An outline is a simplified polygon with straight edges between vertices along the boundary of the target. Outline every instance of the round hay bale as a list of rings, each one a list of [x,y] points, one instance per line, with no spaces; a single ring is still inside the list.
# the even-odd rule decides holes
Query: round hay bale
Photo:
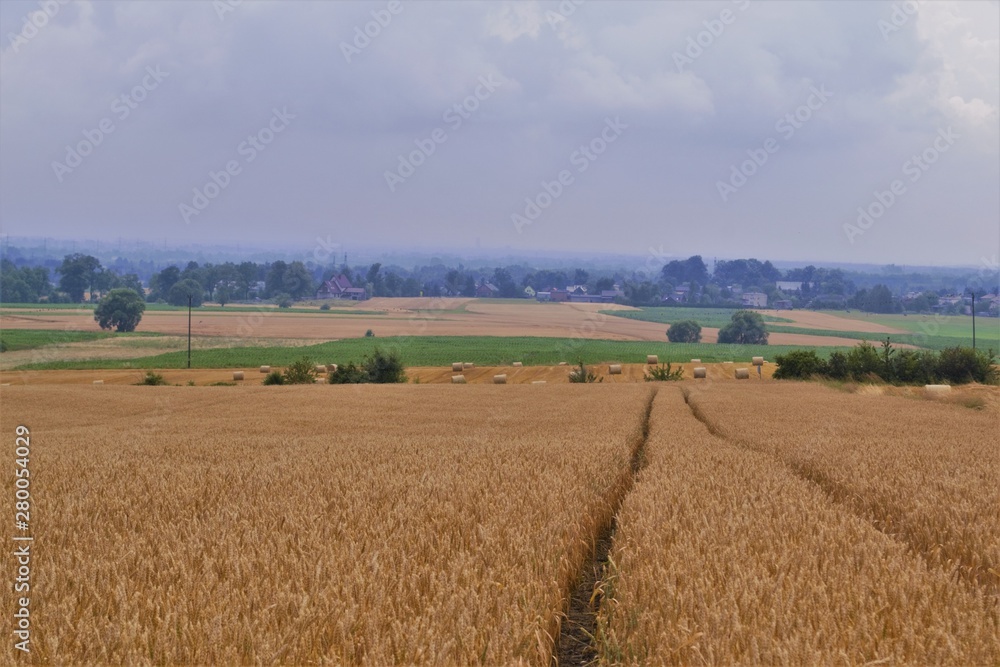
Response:
[[[705,379],[707,376],[707,369],[704,367],[695,367],[693,370],[694,378],[699,379]]]
[[[659,363],[658,360],[658,356],[656,355],[647,355],[647,358],[646,363],[650,365],[655,365]]]
[[[523,363],[521,362],[513,362],[513,367],[523,367]]]
[[[493,384],[507,384],[507,374],[499,374],[493,376]]]
[[[327,378],[323,377],[319,377],[315,379],[315,383],[320,384],[324,384],[327,382]]]
[[[452,364],[452,371],[454,372],[458,372],[460,373],[464,368],[464,364],[461,362],[455,362],[453,363]]]
[[[764,358],[760,356],[756,356],[752,358],[752,364],[755,366],[763,366],[764,362]]]
[[[456,375],[451,377],[451,384],[468,384],[464,375]]]
[[[732,364],[735,362],[731,361],[724,361],[721,363],[726,364]]]
[[[535,385],[539,385],[546,384],[547,382],[543,380],[540,380],[536,381],[532,381],[531,384]]]
[[[326,365],[321,364],[315,366],[315,370],[317,373],[324,374],[328,371]]]
[[[103,385],[105,381],[101,380],[94,380],[93,383],[95,385]]]
[[[701,359],[691,359],[691,363],[701,363]]]
[[[464,362],[463,365],[463,369],[470,369],[474,368],[474,363],[470,362]]]
[[[927,396],[932,397],[941,397],[950,394],[952,387],[949,385],[925,385],[924,389]]]
[[[735,371],[735,379],[749,379],[749,369],[745,368],[736,368]]]
[[[338,368],[338,364],[326,364],[326,371],[329,372],[336,372]]]
[[[568,362],[562,361],[557,364],[560,366],[566,366]]]
[[[619,364],[613,364],[609,366],[609,375],[622,375],[622,366]]]
[[[244,380],[244,372],[242,371],[237,371],[233,372],[233,380],[236,381],[240,381]]]
[[[260,366],[259,372],[263,374],[269,373],[271,371],[271,367],[267,365],[264,365]]]

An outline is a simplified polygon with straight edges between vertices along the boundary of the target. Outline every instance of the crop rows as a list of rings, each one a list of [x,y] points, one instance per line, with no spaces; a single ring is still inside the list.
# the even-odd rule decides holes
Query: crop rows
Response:
[[[906,547],[873,527],[769,455],[727,443],[713,435],[692,416],[679,391],[663,389],[654,404],[645,455],[648,462],[618,515],[616,536],[603,582],[598,635],[602,662],[609,664],[996,664],[1000,657],[1000,618],[995,600],[967,587],[908,552]],[[737,404],[726,411],[734,424],[750,409],[760,410],[765,400],[713,394],[711,400]]]

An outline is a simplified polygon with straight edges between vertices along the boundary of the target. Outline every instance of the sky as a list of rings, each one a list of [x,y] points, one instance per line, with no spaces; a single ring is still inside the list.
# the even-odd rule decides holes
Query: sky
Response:
[[[426,250],[464,248],[667,256],[748,257],[791,261],[997,266],[1000,247],[1000,4],[995,0],[608,2],[588,0],[501,2],[349,2],[4,0],[0,7],[0,227],[5,235],[301,247],[303,254],[358,243]]]

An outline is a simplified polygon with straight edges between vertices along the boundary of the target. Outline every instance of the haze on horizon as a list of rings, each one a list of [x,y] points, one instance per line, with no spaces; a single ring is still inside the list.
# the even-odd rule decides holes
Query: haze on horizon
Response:
[[[996,0],[816,2],[745,0],[710,2],[258,2],[230,0],[147,3],[17,0],[0,3],[0,228],[12,236],[168,240],[171,244],[298,245],[308,254],[320,238],[337,243],[444,249],[477,247],[526,251],[689,254],[856,263],[996,266],[1000,243],[1000,3]]]

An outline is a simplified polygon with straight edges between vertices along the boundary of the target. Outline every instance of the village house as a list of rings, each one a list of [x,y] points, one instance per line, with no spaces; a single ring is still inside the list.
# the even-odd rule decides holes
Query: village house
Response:
[[[742,295],[742,305],[755,308],[766,308],[767,306],[768,299],[766,294],[759,292],[747,292]]]
[[[360,301],[368,299],[366,289],[354,287],[351,282],[343,273],[338,276],[323,282],[315,295],[317,299],[342,299]]]
[[[476,290],[476,296],[480,298],[494,298],[499,296],[500,289],[488,282],[483,282]]]

